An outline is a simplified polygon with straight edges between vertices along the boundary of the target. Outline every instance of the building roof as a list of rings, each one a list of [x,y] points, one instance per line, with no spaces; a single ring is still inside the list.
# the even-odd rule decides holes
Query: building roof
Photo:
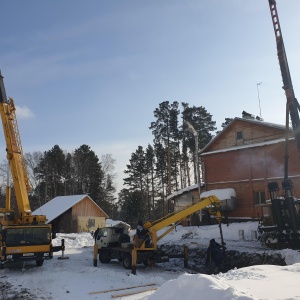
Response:
[[[225,188],[223,189],[216,189],[208,191],[201,192],[200,197],[200,198],[207,197],[214,195],[220,200],[223,201],[221,200],[231,199],[231,197],[236,197],[236,193],[234,189],[232,188]],[[178,196],[194,190],[198,189],[198,184],[194,184],[196,185],[189,186],[173,193],[168,196],[167,199],[167,200],[171,200],[176,197]]]
[[[167,196],[167,200],[170,200],[177,196],[185,193],[198,188],[198,184],[194,184],[196,185],[188,186],[178,191],[176,191],[171,194]]]
[[[277,139],[261,142],[253,144],[242,145],[238,146],[221,149],[211,151],[200,154],[203,156],[215,153],[227,152],[231,151],[240,150],[248,148],[260,147],[268,145],[276,144],[285,142],[285,138],[280,138],[282,139]],[[293,137],[288,139],[290,140],[289,141],[295,140],[295,138]]]
[[[59,196],[54,198],[45,204],[43,205],[32,213],[34,215],[46,215],[47,219],[47,223],[49,223],[69,209],[82,200],[87,197],[108,217],[108,216],[87,194],[85,194],[81,195],[61,196]]]
[[[107,219],[105,222],[105,226],[108,227],[115,227],[128,228],[128,229],[132,227],[127,223],[122,221],[117,220]]]
[[[242,122],[249,123],[265,127],[272,128],[280,130],[285,131],[285,126],[283,125],[272,123],[262,121],[253,119],[243,118],[235,117],[229,124],[212,139],[200,152],[202,156],[208,149],[209,151],[210,146],[215,143],[215,141],[219,139],[228,131],[238,122]],[[290,128],[290,131],[293,132],[292,128]],[[240,146],[236,148],[241,148]],[[254,145],[253,143],[252,148]]]
[[[222,189],[215,189],[201,193],[200,198],[204,197],[208,197],[214,195],[220,200],[227,200],[232,198],[233,196],[234,198],[236,197],[236,193],[234,189],[232,188],[226,188]]]

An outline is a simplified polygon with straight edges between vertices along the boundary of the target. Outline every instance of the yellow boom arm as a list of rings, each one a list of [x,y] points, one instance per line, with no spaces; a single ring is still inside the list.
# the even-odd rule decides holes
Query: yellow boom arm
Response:
[[[214,213],[219,222],[221,217],[220,210],[221,202],[216,196],[212,195],[212,196],[201,198],[199,202],[190,205],[186,207],[179,211],[169,214],[162,218],[151,223],[149,222],[143,225],[148,228],[152,239],[153,248],[156,248],[158,241],[167,234],[175,228],[176,223],[181,221],[188,216],[196,212],[205,208],[206,207],[211,206],[211,212]],[[157,236],[157,232],[162,229],[171,225],[171,227],[169,228],[159,236]]]
[[[23,157],[23,153],[20,141],[17,123],[15,113],[15,108],[14,104],[13,99],[9,98],[8,102],[0,102],[0,110],[2,122],[6,143],[7,158],[9,162],[13,180],[16,195],[17,203],[19,210],[20,214],[25,215],[30,215],[31,211],[29,202],[28,197],[28,192],[30,189],[28,178],[25,166],[25,162]]]
[[[15,111],[16,109],[12,98],[7,99],[3,81],[3,77],[0,72],[0,112],[6,144],[7,159],[9,163],[14,186],[16,199],[20,217],[19,222],[24,223],[32,222],[34,217],[39,223],[45,223],[47,217],[43,216],[32,216],[28,195],[30,190],[30,186],[23,153],[18,127]],[[6,209],[9,210],[9,193],[7,199]]]

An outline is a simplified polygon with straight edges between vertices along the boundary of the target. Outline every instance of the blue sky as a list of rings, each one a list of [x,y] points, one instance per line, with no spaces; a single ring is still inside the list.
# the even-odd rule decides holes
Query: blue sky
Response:
[[[4,78],[7,95],[15,99],[19,126],[24,152],[50,150],[56,143],[63,149],[71,151],[83,144],[89,145],[100,158],[102,154],[111,153],[117,161],[118,185],[120,190],[123,176],[122,172],[131,155],[139,145],[145,147],[153,141],[149,125],[154,120],[153,111],[163,101],[183,101],[196,106],[204,106],[216,122],[219,130],[226,117],[240,117],[243,110],[256,115],[262,114],[264,121],[285,124],[285,98],[277,56],[273,27],[267,0],[150,0],[113,0],[109,1],[99,0],[42,0],[2,0],[1,5],[0,69]],[[296,97],[299,93],[300,75],[299,0],[277,0],[278,11]],[[0,136],[0,152],[5,153],[4,138]],[[257,86],[259,82],[260,104],[258,99]]]

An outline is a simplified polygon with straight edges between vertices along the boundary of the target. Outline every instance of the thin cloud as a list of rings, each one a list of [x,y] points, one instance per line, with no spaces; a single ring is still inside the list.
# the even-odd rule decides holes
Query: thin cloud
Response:
[[[28,107],[24,106],[20,107],[22,106],[16,106],[16,113],[18,118],[23,119],[27,119],[34,118],[35,116],[34,114]]]

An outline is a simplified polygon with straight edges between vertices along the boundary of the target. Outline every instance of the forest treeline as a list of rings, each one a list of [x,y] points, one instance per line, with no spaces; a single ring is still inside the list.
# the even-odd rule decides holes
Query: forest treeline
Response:
[[[88,194],[112,219],[119,219],[133,224],[139,219],[151,220],[160,218],[168,213],[172,208],[167,200],[167,196],[178,190],[197,183],[197,154],[199,159],[199,153],[195,153],[195,138],[183,124],[183,120],[188,121],[198,133],[198,149],[201,149],[211,141],[216,130],[216,122],[212,120],[212,115],[203,107],[190,106],[184,102],[180,103],[166,101],[159,104],[159,107],[154,110],[154,120],[149,127],[153,135],[153,141],[145,148],[140,146],[133,152],[124,172],[124,187],[116,197],[115,183],[116,177],[114,172],[115,162],[112,154],[105,154],[99,159],[93,150],[87,145],[83,145],[71,152],[67,152],[57,145],[45,152],[39,152],[25,153],[25,159],[30,182],[32,188],[29,195],[32,210],[36,209],[55,197],[65,195]],[[3,183],[0,199],[0,207],[5,207],[5,187]],[[1,164],[0,170],[4,180],[6,174],[6,164]],[[221,127],[225,126],[231,121],[228,117]]]
[[[25,153],[24,157],[25,159],[31,190],[29,193],[29,199],[32,212],[33,211],[57,196],[85,194],[89,195],[107,214],[114,215],[114,209],[117,209],[115,194],[115,188],[113,183],[115,176],[113,172],[115,160],[113,159],[111,154],[102,155],[101,161],[97,156],[93,150],[87,145],[82,145],[71,153],[61,149],[58,144],[51,149],[43,153],[39,152]],[[1,202],[0,207],[5,207],[5,187],[3,186],[0,199]],[[13,209],[17,210],[14,193],[14,189],[12,188],[11,204]],[[1,164],[1,175],[6,178],[7,163]]]
[[[184,124],[183,120],[187,121],[191,124],[198,134],[198,151],[206,146],[212,139],[216,130],[216,122],[212,120],[212,115],[202,106],[196,107],[184,102],[180,104],[176,101],[172,102],[166,101],[159,104],[159,107],[154,110],[154,120],[150,125],[148,129],[152,131],[153,141],[145,148],[138,146],[135,152],[133,152],[125,170],[124,187],[118,195],[118,204],[120,208],[120,215],[121,219],[130,222],[135,222],[139,219],[150,220],[154,220],[162,217],[172,210],[171,204],[167,200],[167,196],[174,192],[198,182],[197,173],[196,154],[200,162],[199,153],[195,153],[196,145],[194,136],[187,128]],[[228,119],[222,125],[223,128],[231,121]]]

